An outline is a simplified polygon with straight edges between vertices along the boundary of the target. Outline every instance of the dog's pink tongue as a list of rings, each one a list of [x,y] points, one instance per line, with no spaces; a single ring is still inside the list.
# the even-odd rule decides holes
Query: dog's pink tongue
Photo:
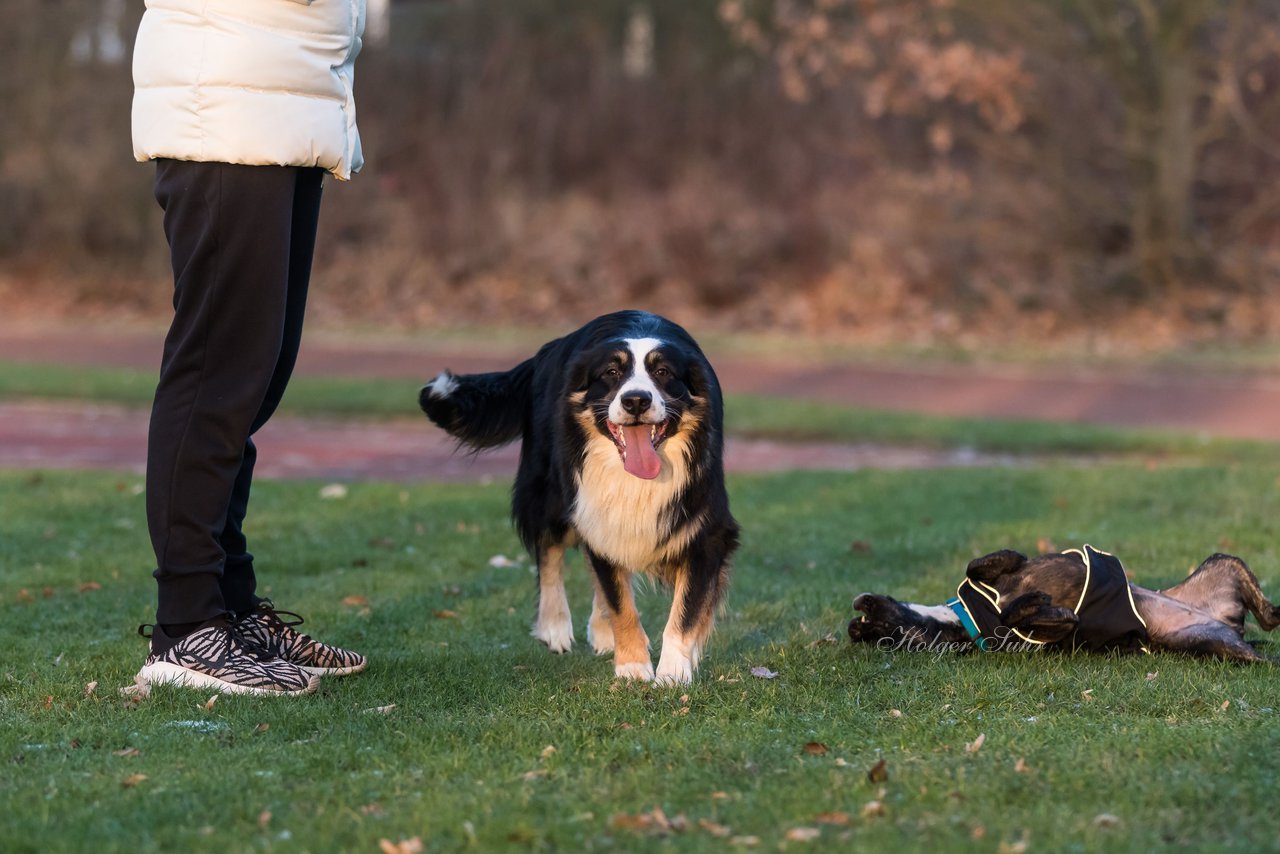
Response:
[[[626,471],[635,476],[644,479],[655,479],[661,471],[661,461],[650,440],[651,429],[649,425],[621,426],[626,442],[626,449],[624,464]]]

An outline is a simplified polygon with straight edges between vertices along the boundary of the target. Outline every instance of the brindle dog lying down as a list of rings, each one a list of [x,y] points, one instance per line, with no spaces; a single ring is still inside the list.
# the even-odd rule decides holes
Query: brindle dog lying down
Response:
[[[902,602],[885,595],[863,593],[854,600],[854,608],[863,615],[848,624],[850,639],[892,649],[1022,649],[1041,647],[1071,650],[1134,652],[1164,650],[1241,662],[1269,661],[1243,640],[1245,613],[1252,613],[1259,626],[1268,632],[1280,624],[1280,609],[1267,600],[1250,568],[1239,558],[1219,553],[1209,557],[1181,583],[1166,590],[1152,590],[1130,583],[1118,559],[1086,545],[1083,549],[1029,558],[1015,551],[1003,550],[972,560],[954,599],[944,605],[926,606]]]

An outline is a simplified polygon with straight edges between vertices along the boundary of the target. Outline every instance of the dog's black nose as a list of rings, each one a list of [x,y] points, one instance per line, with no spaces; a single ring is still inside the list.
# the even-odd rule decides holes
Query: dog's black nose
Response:
[[[648,410],[652,403],[652,397],[648,392],[638,391],[625,393],[621,398],[621,405],[626,412],[634,416],[638,416]]]

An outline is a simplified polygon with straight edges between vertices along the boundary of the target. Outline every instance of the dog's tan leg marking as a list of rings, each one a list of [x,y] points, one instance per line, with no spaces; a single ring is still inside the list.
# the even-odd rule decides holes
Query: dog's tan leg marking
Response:
[[[699,661],[703,647],[712,630],[714,622],[714,608],[702,607],[688,633],[682,630],[687,589],[687,572],[681,570],[675,581],[672,606],[663,634],[663,639],[655,681],[659,684],[682,685],[691,683]]]
[[[542,641],[554,654],[569,651],[573,643],[573,628],[563,579],[564,569],[564,547],[559,545],[545,547],[540,550],[538,566],[539,592],[537,615],[531,632],[532,636]]]
[[[613,651],[615,646],[614,634],[611,613],[597,577],[593,571],[592,576],[594,590],[592,608],[587,630],[587,638],[595,653],[599,655],[605,654]]]
[[[649,651],[649,640],[641,623],[639,614],[635,606],[631,574],[620,570],[618,579],[619,609],[611,615],[614,640],[615,676],[629,680],[653,681],[654,671]]]

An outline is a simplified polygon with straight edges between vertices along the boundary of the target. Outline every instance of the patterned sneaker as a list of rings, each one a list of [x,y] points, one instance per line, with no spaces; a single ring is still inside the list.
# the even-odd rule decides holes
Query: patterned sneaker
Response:
[[[264,649],[269,654],[291,663],[310,674],[336,676],[356,673],[365,669],[368,660],[360,654],[322,643],[298,631],[293,627],[304,623],[303,618],[296,613],[275,610],[270,600],[262,600],[255,609],[242,616],[236,624],[239,631],[249,640]],[[296,618],[286,622],[280,615]]]
[[[135,678],[137,684],[169,684],[215,690],[224,693],[263,695],[296,695],[314,692],[320,683],[317,677],[288,662],[272,656],[244,637],[229,618],[223,617],[208,623],[178,639],[169,638],[160,626],[139,626],[139,634],[152,640],[152,652]],[[144,633],[150,627],[152,634]]]

